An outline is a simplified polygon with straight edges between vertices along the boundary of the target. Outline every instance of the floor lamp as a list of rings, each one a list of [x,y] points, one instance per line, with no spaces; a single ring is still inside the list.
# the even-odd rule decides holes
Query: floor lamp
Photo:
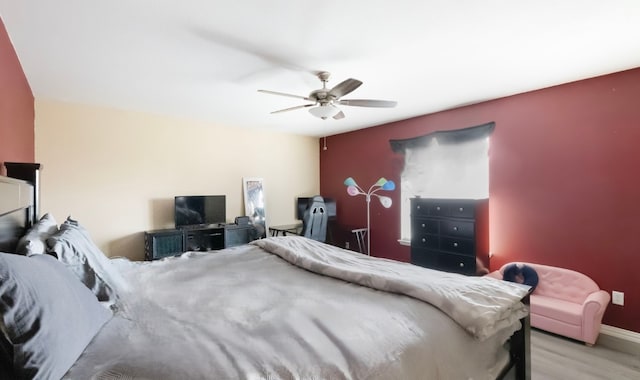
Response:
[[[393,191],[395,188],[395,183],[382,177],[375,183],[371,186],[367,192],[360,188],[356,182],[351,176],[344,181],[344,183],[347,187],[347,192],[350,196],[365,195],[367,206],[367,228],[366,232],[367,238],[367,246],[366,244],[367,255],[370,255],[370,205],[371,197],[374,196],[378,198],[383,207],[388,208],[392,206],[392,199],[388,197],[377,194],[376,193],[381,190],[388,191]]]

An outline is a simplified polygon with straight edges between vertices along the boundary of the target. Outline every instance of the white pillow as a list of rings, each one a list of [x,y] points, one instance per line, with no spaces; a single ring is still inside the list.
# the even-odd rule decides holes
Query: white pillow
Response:
[[[48,238],[58,231],[58,227],[57,223],[51,214],[47,213],[41,217],[39,221],[35,223],[33,227],[27,231],[27,233],[19,240],[16,249],[16,253],[29,256],[36,254],[44,254],[46,251],[46,239]]]

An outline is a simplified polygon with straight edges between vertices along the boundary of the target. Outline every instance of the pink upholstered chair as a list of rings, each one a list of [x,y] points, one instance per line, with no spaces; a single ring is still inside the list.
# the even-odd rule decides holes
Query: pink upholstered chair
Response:
[[[528,263],[515,263],[532,267],[538,275],[539,281],[530,299],[531,326],[547,331],[582,341],[589,345],[593,345],[596,341],[600,332],[602,318],[610,299],[609,293],[600,289],[596,283],[586,275],[572,270],[544,265]],[[495,278],[502,279],[502,274],[507,266],[514,263],[508,263],[498,270],[487,275]]]

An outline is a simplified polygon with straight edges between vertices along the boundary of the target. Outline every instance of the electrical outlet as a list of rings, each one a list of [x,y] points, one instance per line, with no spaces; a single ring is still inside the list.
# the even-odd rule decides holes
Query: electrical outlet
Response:
[[[612,302],[613,304],[623,306],[624,304],[624,293],[622,292],[616,291],[612,291]]]
[[[350,244],[347,240],[347,242],[345,242],[345,247],[346,249],[350,249]]]

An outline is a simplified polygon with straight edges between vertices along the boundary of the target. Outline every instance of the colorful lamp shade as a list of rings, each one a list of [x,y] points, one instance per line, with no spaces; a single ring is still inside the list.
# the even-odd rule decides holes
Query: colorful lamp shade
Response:
[[[377,197],[384,208],[390,208],[392,204],[392,199],[389,197],[377,194],[378,191],[393,191],[395,188],[395,183],[382,177],[365,192],[352,177],[348,177],[344,182],[347,187],[347,193],[351,196],[364,195],[367,203],[367,222],[366,237],[367,235],[366,253],[370,256],[370,205],[371,197],[373,196]]]

